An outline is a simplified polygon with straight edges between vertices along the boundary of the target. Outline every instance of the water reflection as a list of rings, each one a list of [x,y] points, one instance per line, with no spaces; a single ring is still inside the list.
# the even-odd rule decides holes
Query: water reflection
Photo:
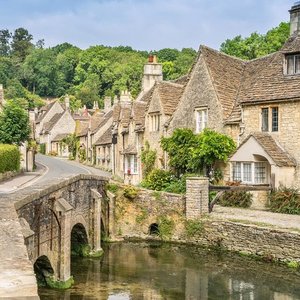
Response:
[[[136,300],[143,299],[148,300],[171,299],[202,300],[265,300],[300,300],[300,274],[289,270],[285,268],[238,257],[211,253],[198,248],[174,245],[155,245],[127,243],[129,244],[113,244],[105,246],[105,254],[102,260],[76,258],[72,260],[72,271],[76,284],[72,289],[64,292],[45,289],[39,289],[41,299],[65,299]]]

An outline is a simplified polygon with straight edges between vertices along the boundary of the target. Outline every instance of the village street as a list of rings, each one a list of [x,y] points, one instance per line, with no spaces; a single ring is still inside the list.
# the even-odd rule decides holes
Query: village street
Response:
[[[40,183],[49,182],[54,179],[67,177],[71,175],[84,174],[90,174],[109,177],[111,176],[110,173],[91,167],[83,165],[77,162],[59,158],[38,154],[36,157],[37,169],[33,173],[26,172],[10,180],[0,183],[0,199],[2,194],[11,193],[28,186],[33,186]]]

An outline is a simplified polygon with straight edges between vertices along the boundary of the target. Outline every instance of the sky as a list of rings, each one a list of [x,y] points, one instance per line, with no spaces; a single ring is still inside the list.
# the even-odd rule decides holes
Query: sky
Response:
[[[0,0],[0,29],[8,29],[13,32],[16,28],[24,27],[32,34],[35,40],[44,39],[47,47],[56,45],[64,42],[68,42],[81,48],[85,49],[93,45],[122,46],[129,46],[139,50],[158,50],[164,48],[175,48],[179,49],[192,47],[197,50],[202,43],[218,50],[222,42],[237,35],[246,36],[255,31],[263,33],[276,26],[281,22],[289,20],[289,10],[294,2],[289,0]]]

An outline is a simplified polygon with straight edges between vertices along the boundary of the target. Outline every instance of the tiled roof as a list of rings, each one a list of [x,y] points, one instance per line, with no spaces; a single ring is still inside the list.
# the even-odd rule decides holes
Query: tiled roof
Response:
[[[118,122],[119,120],[121,110],[121,106],[120,103],[118,103],[114,105],[113,110],[113,122]]]
[[[189,80],[189,74],[185,74],[187,75],[184,75],[174,80],[171,81],[178,84],[185,85]]]
[[[135,101],[134,103],[133,101],[132,112],[131,117],[134,119],[135,123],[135,125],[144,125],[145,117],[145,113],[147,105],[147,103],[145,102],[139,101]]]
[[[165,115],[172,115],[176,109],[184,89],[183,85],[178,84],[171,82],[164,81],[156,84],[156,88],[158,91],[163,110]]]
[[[51,141],[53,142],[57,142],[61,141],[70,134],[68,133],[62,133],[64,134],[59,134],[55,136],[55,138]]]
[[[96,141],[95,145],[102,145],[111,144],[112,142],[112,126],[110,126],[100,138]]]
[[[101,127],[105,125],[105,124],[113,115],[113,111],[111,110],[107,112],[102,118],[98,124],[98,125],[92,132],[92,134],[96,133]]]
[[[81,137],[87,135],[89,127],[89,121],[80,121],[78,124],[77,122],[78,126],[76,129],[76,135],[77,137]]]
[[[36,123],[40,123],[43,119],[46,114],[52,107],[55,103],[55,101],[52,102],[40,108],[40,112],[41,112],[40,116],[37,118]]]
[[[218,98],[222,107],[223,113],[224,118],[228,118],[232,111],[235,103],[238,96],[241,80],[245,66],[246,62],[242,60],[225,54],[205,46],[201,46],[200,49],[201,55],[204,59],[210,75]]]
[[[123,150],[122,154],[137,154],[137,150],[135,146],[136,145],[129,145],[128,147]]]
[[[250,134],[247,138],[241,145],[240,147],[248,141],[251,136],[256,139],[256,140],[262,147],[266,152],[279,167],[292,167],[296,166],[295,160],[273,139],[271,135],[265,133],[255,132],[257,133]]]
[[[103,121],[104,117],[104,113],[99,111],[98,111],[94,113],[91,118],[91,131],[92,133],[95,132],[95,131],[99,126],[102,121]]]
[[[48,132],[51,131],[55,124],[57,123],[64,113],[64,112],[62,113],[58,113],[53,116],[50,120],[50,121],[45,123],[43,128],[44,132]]]
[[[120,123],[124,126],[128,126],[130,121],[131,113],[131,106],[126,106],[121,108],[120,117]]]

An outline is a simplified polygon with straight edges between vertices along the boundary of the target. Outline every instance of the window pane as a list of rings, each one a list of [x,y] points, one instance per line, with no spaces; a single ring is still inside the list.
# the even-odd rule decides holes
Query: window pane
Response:
[[[134,173],[137,173],[138,172],[137,163],[137,155],[134,155],[134,168],[133,169]]]
[[[300,56],[298,55],[296,55],[295,58],[295,73],[300,73]]]
[[[287,74],[294,74],[294,56],[287,56]]]
[[[262,130],[263,132],[267,132],[268,130],[268,108],[263,108],[262,111]]]
[[[251,182],[252,180],[252,164],[250,163],[243,163],[243,181],[246,182]]]
[[[207,127],[207,110],[203,110],[203,129]]]
[[[272,110],[272,130],[273,132],[277,132],[278,130],[278,107],[273,107]]]
[[[258,162],[260,163],[255,163],[255,183],[260,184],[266,183],[266,164],[263,162]]]
[[[240,162],[236,162],[232,164],[233,170],[232,168],[233,174],[233,181],[241,181],[241,164]]]
[[[197,118],[196,123],[197,121],[196,127],[196,131],[197,133],[201,132],[202,128],[202,111],[197,111]]]

